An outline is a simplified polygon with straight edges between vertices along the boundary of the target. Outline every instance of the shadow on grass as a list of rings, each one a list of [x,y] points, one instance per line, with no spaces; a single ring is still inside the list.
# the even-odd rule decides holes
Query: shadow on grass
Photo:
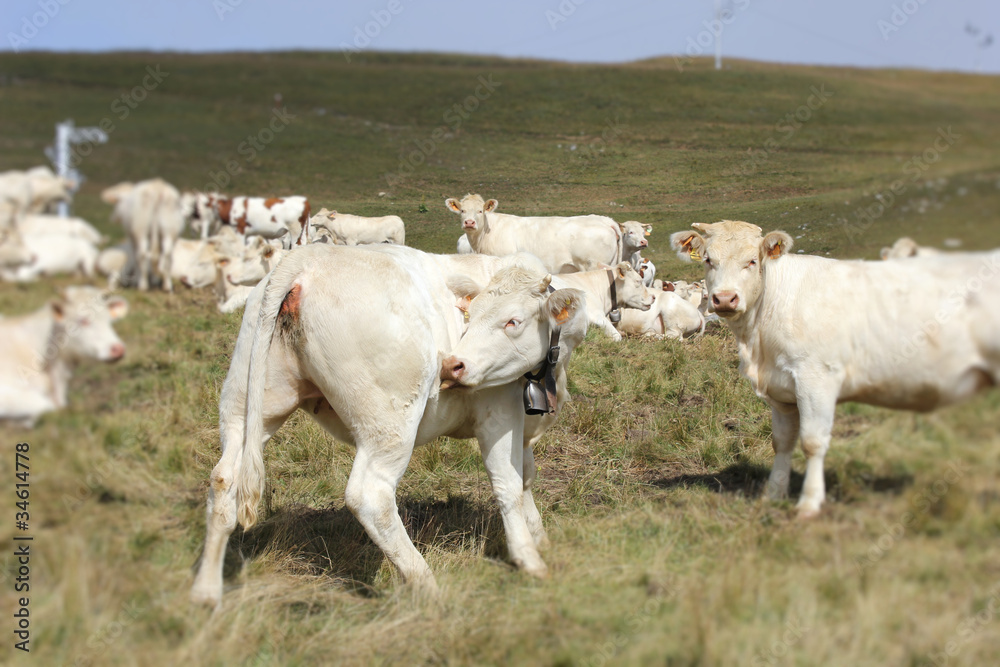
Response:
[[[683,474],[670,477],[663,476],[651,480],[651,486],[663,489],[671,489],[679,487],[700,487],[724,494],[736,494],[751,498],[761,496],[771,470],[766,466],[745,462],[739,462],[714,473],[700,474]],[[839,500],[851,500],[861,492],[889,493],[896,496],[913,483],[913,476],[907,473],[885,476],[876,476],[867,471],[849,468],[845,470],[826,470],[824,476],[828,497]],[[791,497],[797,497],[801,491],[804,475],[793,470],[788,491]]]
[[[375,587],[376,578],[386,559],[382,551],[368,536],[364,529],[347,507],[310,508],[300,504],[279,509],[263,523],[246,532],[239,529],[230,537],[223,576],[228,579],[236,575],[246,562],[270,551],[296,572],[334,578],[346,589],[366,597],[380,594]],[[506,560],[506,544],[499,512],[493,505],[477,502],[465,497],[450,496],[447,500],[401,500],[399,504],[400,515],[411,539],[423,554],[432,549],[472,551],[478,555]]]

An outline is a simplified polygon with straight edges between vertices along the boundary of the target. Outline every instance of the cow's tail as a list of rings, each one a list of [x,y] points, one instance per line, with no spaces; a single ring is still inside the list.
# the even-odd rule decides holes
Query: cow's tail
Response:
[[[299,277],[303,263],[302,252],[291,253],[268,277],[260,308],[251,349],[247,383],[244,438],[242,450],[242,458],[236,477],[236,497],[239,523],[247,530],[257,522],[257,508],[264,489],[265,477],[263,454],[264,436],[263,407],[269,350],[276,327],[279,312],[286,297]]]

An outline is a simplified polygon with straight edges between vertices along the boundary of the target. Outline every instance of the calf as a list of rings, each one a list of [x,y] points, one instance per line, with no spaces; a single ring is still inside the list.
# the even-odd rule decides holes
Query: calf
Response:
[[[28,214],[21,219],[18,226],[22,234],[27,236],[38,235],[55,235],[70,236],[82,239],[96,246],[105,242],[105,238],[89,222],[77,217],[64,217],[46,214]]]
[[[99,253],[98,249],[88,241],[79,237],[49,234],[43,235],[29,235],[23,237],[24,245],[33,257],[32,261],[13,268],[0,271],[0,275],[5,280],[17,282],[32,282],[43,276],[66,274],[82,275],[88,278],[93,277]]]
[[[583,294],[578,290],[547,291],[551,279],[508,265],[515,260],[477,255],[432,255],[402,246],[383,244],[360,247],[313,244],[294,251],[251,293],[220,400],[221,459],[210,476],[205,549],[192,591],[193,600],[217,604],[221,601],[224,551],[237,520],[246,528],[254,526],[265,479],[263,446],[297,408],[302,408],[337,439],[354,445],[356,453],[345,494],[347,506],[407,581],[433,590],[434,576],[408,536],[395,502],[395,490],[415,447],[443,435],[478,438],[486,469],[499,503],[512,561],[527,572],[543,577],[547,569],[537,550],[545,534],[530,492],[535,467],[525,444],[525,417],[522,401],[522,375],[555,355],[549,373],[563,378],[570,354],[586,333]],[[484,291],[471,294],[471,282],[483,274],[496,275]],[[467,325],[458,304],[467,308]]]
[[[647,290],[638,274],[628,262],[621,262],[616,268],[559,275],[553,276],[552,283],[555,288],[577,288],[586,294],[586,314],[590,325],[597,326],[615,341],[620,341],[622,336],[608,315],[622,307],[637,309],[642,311],[649,310],[655,299],[655,295]]]
[[[1000,381],[1000,291],[993,289],[1000,271],[1000,252],[955,254],[883,262],[843,261],[813,256],[789,255],[793,240],[780,230],[763,235],[760,227],[743,222],[724,221],[716,224],[694,224],[696,231],[676,232],[670,240],[681,258],[702,259],[711,307],[730,327],[738,343],[741,373],[749,379],[756,393],[771,406],[775,462],[766,488],[769,496],[777,499],[787,494],[793,446],[799,438],[807,458],[805,479],[798,509],[802,518],[817,515],[825,496],[823,461],[829,445],[836,404],[851,401],[899,409],[925,411],[963,400]]]
[[[35,261],[36,257],[28,248],[25,244],[20,234],[16,228],[9,229],[0,229],[0,270],[7,269],[14,269],[22,265]]]
[[[0,420],[8,420],[31,429],[40,415],[65,406],[68,383],[72,368],[79,360],[90,359],[111,362],[121,359],[125,352],[125,346],[112,328],[112,323],[125,315],[128,307],[125,301],[92,287],[70,287],[65,289],[62,296],[30,315],[0,319],[0,338],[4,343],[0,348]]]
[[[405,229],[403,221],[399,216],[365,217],[341,213],[324,208],[311,219],[311,224],[325,228],[333,234],[337,244],[350,246],[355,245],[385,243],[405,245]]]
[[[941,254],[943,251],[933,247],[925,246],[920,246],[912,239],[908,237],[901,237],[890,247],[882,247],[880,255],[882,260],[899,259],[914,257],[926,257]]]
[[[664,289],[654,293],[656,298],[652,306],[644,311],[628,308],[622,309],[620,328],[625,333],[647,336],[659,340],[665,338],[681,340],[704,332],[705,320],[697,308],[673,291]]]

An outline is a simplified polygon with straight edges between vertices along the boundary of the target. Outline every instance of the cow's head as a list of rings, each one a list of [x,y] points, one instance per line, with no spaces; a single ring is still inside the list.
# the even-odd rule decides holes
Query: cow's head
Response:
[[[498,272],[484,290],[472,298],[468,311],[469,323],[465,334],[450,356],[442,362],[442,389],[453,387],[484,388],[504,385],[516,381],[541,364],[548,354],[553,330],[559,329],[560,363],[565,363],[573,349],[583,340],[587,329],[584,293],[576,289],[562,289],[548,292],[551,275],[543,276],[515,266]]]
[[[627,262],[622,262],[612,270],[617,294],[617,302],[617,306],[647,310],[655,303],[655,295],[646,288],[641,275]]]
[[[484,201],[479,194],[468,194],[460,201],[454,198],[447,198],[445,204],[448,209],[458,214],[462,221],[462,228],[467,232],[488,231],[488,223],[486,217],[486,213],[494,211],[498,205],[498,201],[494,199]]]
[[[908,237],[901,237],[890,247],[882,247],[880,255],[882,260],[887,260],[914,257],[918,255],[918,245],[914,240]]]
[[[671,245],[682,259],[702,262],[705,268],[705,281],[711,310],[724,318],[738,318],[757,302],[762,289],[764,269],[769,262],[777,261],[791,249],[793,242],[789,235],[781,231],[774,231],[762,236],[761,227],[744,222],[723,221],[715,224],[696,223],[691,226],[699,231],[677,232],[671,236]]]
[[[652,226],[648,224],[643,224],[636,221],[629,221],[619,224],[622,235],[623,247],[625,256],[629,256],[635,252],[648,247],[648,242],[646,238],[651,234]]]
[[[120,360],[125,355],[125,346],[112,327],[112,323],[125,316],[129,307],[125,300],[96,288],[87,286],[67,287],[60,298],[50,303],[53,319],[64,334],[57,338],[57,345],[61,345],[60,355],[70,359],[80,359],[87,358],[110,362]]]

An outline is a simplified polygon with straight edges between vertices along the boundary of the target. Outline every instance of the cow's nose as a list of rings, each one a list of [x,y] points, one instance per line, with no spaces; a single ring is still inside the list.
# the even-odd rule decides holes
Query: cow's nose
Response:
[[[735,312],[739,303],[739,296],[734,292],[717,292],[712,294],[712,304],[716,312]]]
[[[447,389],[459,384],[462,377],[466,369],[464,362],[453,356],[443,360],[440,378],[442,381],[440,388]]]
[[[640,241],[640,247],[642,247],[643,248],[648,247],[648,241],[644,239]]]
[[[125,354],[125,346],[121,343],[116,343],[111,346],[110,351],[110,361],[117,361],[121,359]]]
[[[467,229],[471,229],[475,228],[476,224],[474,220],[465,220],[463,224],[463,228]]]

